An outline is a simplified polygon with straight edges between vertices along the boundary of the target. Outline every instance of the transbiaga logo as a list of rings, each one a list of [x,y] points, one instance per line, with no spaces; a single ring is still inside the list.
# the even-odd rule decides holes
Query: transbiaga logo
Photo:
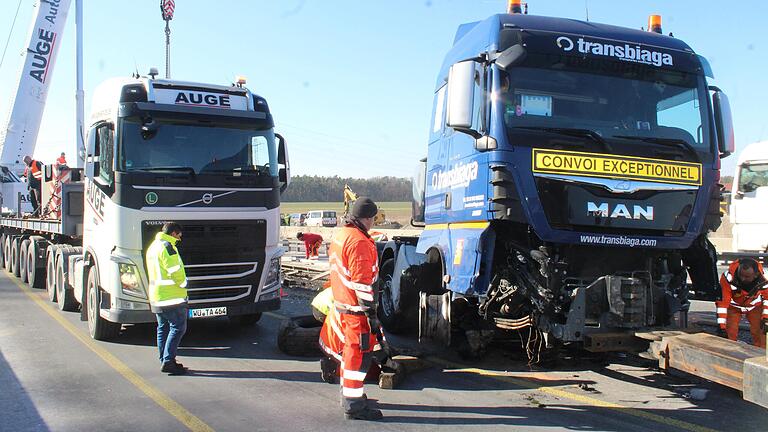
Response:
[[[588,54],[611,57],[624,61],[640,63],[652,65],[659,67],[664,66],[673,66],[673,57],[669,54],[643,48],[639,45],[631,45],[626,43],[622,45],[616,45],[602,42],[588,41],[581,37],[575,42],[570,37],[564,36],[560,36],[555,41],[557,46],[565,52],[569,52],[576,49],[583,54]]]
[[[435,190],[449,189],[461,187],[467,187],[471,182],[477,178],[479,165],[477,161],[473,161],[467,164],[459,163],[451,169],[447,171],[438,171],[432,174],[431,183],[432,188]]]

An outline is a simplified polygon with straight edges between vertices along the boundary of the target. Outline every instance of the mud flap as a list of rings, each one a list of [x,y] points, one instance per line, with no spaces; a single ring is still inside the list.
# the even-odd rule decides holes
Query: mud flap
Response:
[[[715,301],[721,299],[721,292],[718,279],[717,264],[717,252],[714,246],[705,235],[700,235],[692,244],[689,248],[683,251],[682,255],[683,263],[688,268],[693,287],[695,293],[694,298],[698,300]]]

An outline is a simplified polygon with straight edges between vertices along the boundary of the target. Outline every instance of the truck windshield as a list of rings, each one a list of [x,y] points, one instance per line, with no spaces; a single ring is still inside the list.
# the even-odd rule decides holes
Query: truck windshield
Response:
[[[768,186],[768,163],[758,163],[754,164],[745,164],[740,167],[739,178],[738,191],[746,193],[753,192],[758,188]]]
[[[638,145],[665,140],[672,143],[683,141],[698,151],[710,152],[708,133],[706,91],[701,78],[693,74],[658,69],[652,70],[631,65],[612,74],[580,68],[572,68],[560,63],[547,67],[516,67],[500,75],[500,93],[497,98],[501,105],[507,128],[523,128],[531,130],[575,129],[594,133],[605,139],[615,138],[631,143],[635,137]]]
[[[120,139],[118,144],[117,169],[124,172],[139,171],[173,171],[217,174],[277,176],[277,153],[273,129],[258,130],[250,125],[216,124],[212,122],[154,119],[156,127],[150,134],[142,130],[143,123],[139,118],[122,119]]]

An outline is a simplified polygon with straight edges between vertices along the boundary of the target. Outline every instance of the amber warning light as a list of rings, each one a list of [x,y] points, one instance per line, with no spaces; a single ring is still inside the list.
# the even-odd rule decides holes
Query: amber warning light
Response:
[[[660,15],[650,15],[648,21],[648,30],[654,32],[661,34],[662,32],[662,19]]]
[[[507,13],[512,14],[522,14],[522,0],[509,0]]]

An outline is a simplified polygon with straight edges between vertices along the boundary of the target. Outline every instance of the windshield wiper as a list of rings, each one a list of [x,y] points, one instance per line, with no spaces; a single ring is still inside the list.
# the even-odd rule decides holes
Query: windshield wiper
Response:
[[[692,155],[693,155],[697,162],[701,162],[701,160],[697,150],[688,142],[682,139],[674,138],[650,137],[643,137],[627,135],[614,135],[613,138],[616,138],[630,140],[637,140],[645,142],[681,148],[685,150]]]
[[[607,152],[613,152],[613,150],[609,143],[605,141],[605,140],[601,135],[594,131],[589,129],[573,128],[549,127],[523,126],[516,126],[511,129],[522,129],[527,130],[542,131],[557,134],[575,137],[589,138],[593,141],[601,145]]]
[[[187,172],[193,176],[197,173],[196,172],[193,167],[171,166],[159,166],[155,167],[138,168],[131,170],[134,171],[155,172],[156,171],[180,171]]]

